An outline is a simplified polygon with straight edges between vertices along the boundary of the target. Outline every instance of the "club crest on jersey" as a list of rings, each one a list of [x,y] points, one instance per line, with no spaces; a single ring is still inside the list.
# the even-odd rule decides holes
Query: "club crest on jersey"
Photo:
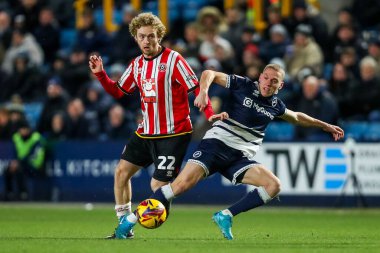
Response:
[[[197,151],[193,153],[193,158],[199,158],[202,154],[202,152],[201,151]]]
[[[252,94],[257,97],[259,96],[259,91],[258,90],[254,90],[254,92]]]
[[[142,72],[142,68],[140,68],[142,67],[138,68],[138,73],[141,73]]]
[[[275,96],[272,101],[272,107],[275,107],[277,104],[277,99]]]
[[[159,71],[162,72],[166,71],[166,64],[164,63],[160,63],[159,66]]]
[[[155,103],[156,101],[156,86],[155,79],[151,78],[152,79],[143,79],[142,82],[142,91],[143,101],[146,103]]]

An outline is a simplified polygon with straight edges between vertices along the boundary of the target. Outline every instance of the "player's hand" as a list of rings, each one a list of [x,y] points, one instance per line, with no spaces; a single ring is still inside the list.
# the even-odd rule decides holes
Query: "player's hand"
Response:
[[[89,66],[93,74],[97,73],[103,71],[103,64],[101,56],[93,55],[91,55],[89,59]]]
[[[214,122],[218,120],[223,120],[229,118],[229,116],[227,112],[222,112],[222,113],[211,115],[213,116],[209,117],[208,121],[210,122]]]
[[[200,112],[204,110],[208,103],[208,97],[206,92],[202,92],[201,90],[196,98],[195,97],[194,104],[197,108],[198,107]]]
[[[332,134],[335,141],[336,141],[344,137],[344,130],[339,127],[334,125],[328,124],[327,126],[323,128],[323,130]]]

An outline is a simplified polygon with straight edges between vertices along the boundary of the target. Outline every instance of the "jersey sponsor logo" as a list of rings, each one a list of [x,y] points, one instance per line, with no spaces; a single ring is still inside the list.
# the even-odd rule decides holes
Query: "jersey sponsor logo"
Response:
[[[272,101],[272,107],[275,107],[277,104],[277,99],[275,96]]]
[[[202,154],[202,152],[201,151],[197,151],[193,153],[193,158],[199,158]]]
[[[259,113],[261,113],[265,115],[271,119],[272,121],[274,118],[274,116],[266,110],[265,109],[265,108],[260,106],[256,103],[254,103],[252,99],[247,97],[245,97],[243,103],[243,105],[249,108],[253,108],[252,107]],[[272,104],[273,106],[273,101]],[[277,103],[277,100],[276,101]]]
[[[243,103],[243,105],[249,108],[251,108],[253,103],[253,100],[251,98],[245,97]]]
[[[160,63],[159,66],[159,71],[162,72],[166,71],[166,63]]]
[[[274,119],[274,116],[266,110],[265,109],[264,107],[260,107],[258,104],[254,103],[253,106],[254,110],[255,108],[257,112],[260,113],[261,113],[268,117],[272,120]]]
[[[143,101],[146,103],[155,103],[156,101],[156,86],[155,79],[151,79],[153,78],[149,79],[146,79],[142,80],[142,91]]]

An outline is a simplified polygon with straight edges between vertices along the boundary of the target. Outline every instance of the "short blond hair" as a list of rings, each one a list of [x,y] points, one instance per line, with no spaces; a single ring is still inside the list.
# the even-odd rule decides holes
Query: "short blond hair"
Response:
[[[129,29],[129,30],[133,37],[136,37],[138,29],[145,26],[151,26],[157,31],[157,35],[159,39],[161,39],[165,36],[166,32],[166,28],[158,17],[150,12],[146,13],[142,13],[133,18],[130,24]]]
[[[285,75],[285,70],[278,64],[272,63],[267,65],[266,65],[263,71],[263,73],[266,69],[270,68],[280,73],[282,81],[283,79],[284,81]]]

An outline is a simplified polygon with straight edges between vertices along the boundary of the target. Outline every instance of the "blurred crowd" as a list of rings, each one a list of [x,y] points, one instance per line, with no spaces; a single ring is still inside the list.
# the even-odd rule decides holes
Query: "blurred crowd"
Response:
[[[283,18],[280,7],[267,1],[264,15],[268,26],[262,31],[257,31],[247,20],[247,1],[236,1],[236,6],[225,10],[217,4],[201,6],[193,20],[181,20],[181,14],[170,26],[175,26],[164,40],[162,45],[178,51],[184,56],[199,77],[204,68],[246,76],[252,79],[257,79],[264,66],[269,63],[278,63],[287,70],[286,84],[279,95],[290,109],[304,112],[312,116],[334,124],[344,121],[380,121],[380,25],[380,2],[373,0],[355,0],[337,13],[338,21],[332,29],[328,29],[327,23],[320,14],[318,9],[304,0],[293,0],[291,16]],[[10,140],[17,131],[20,120],[28,120],[24,112],[29,106],[41,105],[34,122],[29,122],[33,129],[49,140],[57,141],[71,139],[126,140],[135,129],[141,119],[139,93],[117,100],[107,95],[88,67],[88,56],[92,53],[100,53],[105,63],[107,72],[113,80],[117,80],[130,62],[140,52],[128,29],[131,19],[139,13],[129,5],[116,0],[116,6],[122,15],[118,30],[109,34],[96,19],[95,10],[101,7],[98,1],[92,1],[82,14],[82,27],[78,29],[72,46],[62,45],[62,30],[75,29],[75,14],[72,1],[62,0],[2,0],[0,6],[0,141]],[[222,88],[211,86],[210,95],[215,112],[222,111],[228,102],[228,93]],[[296,140],[305,140],[317,133],[319,140],[323,140],[321,133],[311,129],[296,129]],[[194,126],[202,125],[204,120],[197,110],[191,106]]]

